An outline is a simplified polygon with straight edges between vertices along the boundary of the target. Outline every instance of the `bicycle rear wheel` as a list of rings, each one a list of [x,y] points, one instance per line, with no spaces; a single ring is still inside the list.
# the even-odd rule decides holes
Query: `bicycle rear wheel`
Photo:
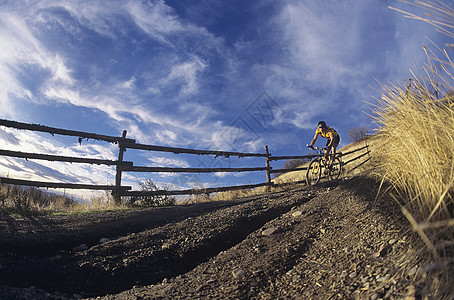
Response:
[[[331,168],[329,175],[330,179],[333,180],[339,178],[340,175],[342,171],[342,163],[339,158],[336,157],[333,162]]]
[[[308,185],[313,185],[318,183],[321,177],[321,163],[319,159],[315,159],[313,160],[312,160],[308,167],[306,177],[306,181]]]

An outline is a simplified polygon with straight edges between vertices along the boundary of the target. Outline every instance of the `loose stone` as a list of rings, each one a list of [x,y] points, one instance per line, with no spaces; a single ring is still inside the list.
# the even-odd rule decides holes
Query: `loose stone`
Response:
[[[387,276],[384,276],[377,278],[377,281],[380,282],[384,282],[388,281],[389,277],[389,275],[385,275]]]
[[[78,246],[73,248],[74,253],[75,252],[84,251],[89,249],[87,245],[86,244],[82,244]]]
[[[296,211],[292,213],[292,217],[297,217],[302,215],[302,212],[300,211]]]
[[[235,277],[233,278],[240,279],[245,275],[245,271],[241,269],[235,269],[232,271],[232,275]]]
[[[276,232],[279,229],[276,227],[273,227],[269,228],[263,231],[262,234],[262,235],[267,236],[268,236]]]

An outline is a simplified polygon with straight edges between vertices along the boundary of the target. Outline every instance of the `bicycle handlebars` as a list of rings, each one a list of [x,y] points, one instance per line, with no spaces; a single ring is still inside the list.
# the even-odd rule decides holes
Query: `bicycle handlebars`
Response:
[[[309,149],[313,150],[317,150],[321,151],[324,150],[328,150],[325,148],[320,148],[316,146],[314,147],[315,146],[310,147],[308,146]]]
[[[319,155],[324,155],[323,151],[328,150],[324,147],[325,148],[320,148],[316,146],[312,146],[312,147],[307,146],[310,150],[314,150],[319,152]],[[330,153],[329,156],[337,156],[341,154],[338,153],[334,154]]]

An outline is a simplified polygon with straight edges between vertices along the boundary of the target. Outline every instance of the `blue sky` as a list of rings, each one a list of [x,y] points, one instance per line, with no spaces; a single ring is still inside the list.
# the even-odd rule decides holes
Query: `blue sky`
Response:
[[[422,10],[398,1],[327,0],[251,1],[185,0],[155,1],[119,0],[103,1],[86,0],[50,1],[2,0],[0,6],[0,118],[61,128],[119,136],[125,129],[138,143],[189,148],[263,153],[264,146],[268,145],[273,155],[303,155],[308,153],[305,146],[312,138],[318,120],[324,120],[341,134],[341,146],[348,144],[347,133],[352,127],[363,126],[374,127],[368,115],[375,97],[379,97],[379,83],[401,83],[411,77],[410,67],[418,74],[426,59],[422,46],[432,46],[427,37],[443,48],[447,38],[424,22],[409,19],[387,7],[392,6],[423,14]],[[25,179],[101,184],[114,184],[115,170],[108,167],[26,160],[0,157],[0,176]],[[117,145],[90,141],[79,144],[76,138],[61,137],[16,130],[0,127],[0,149],[96,158],[117,159]],[[248,159],[196,157],[190,155],[128,150],[124,160],[133,160],[135,165],[183,167],[221,167],[264,166],[263,159]],[[261,173],[197,175],[197,180],[206,187],[264,182],[265,176]],[[122,183],[138,186],[135,182],[150,178],[162,185],[186,188],[193,186],[195,178],[188,175],[127,173]]]

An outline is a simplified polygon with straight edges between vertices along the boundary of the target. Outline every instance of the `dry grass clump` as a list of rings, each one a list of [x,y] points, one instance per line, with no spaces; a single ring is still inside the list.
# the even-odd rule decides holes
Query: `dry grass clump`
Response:
[[[379,152],[382,171],[389,180],[405,194],[409,200],[405,205],[413,213],[418,215],[426,221],[450,218],[452,213],[451,206],[454,188],[454,97],[449,96],[439,99],[422,83],[416,80],[414,87],[402,88],[395,86],[386,90],[379,101],[379,105],[375,112],[377,116],[376,119],[380,125],[380,134],[384,143]]]
[[[432,254],[435,263],[431,267],[431,271],[438,270],[438,275],[431,278],[438,282],[437,287],[430,288],[432,295],[444,295],[454,293],[454,289],[449,285],[450,277],[454,275],[454,270],[452,266],[454,262],[454,97],[449,95],[439,98],[440,92],[433,80],[428,83],[415,80],[411,85],[402,87],[394,86],[386,88],[375,111],[377,123],[380,125],[379,134],[382,144],[375,153],[378,162],[379,170],[385,180],[393,185],[394,197],[402,206],[402,210],[414,229],[420,236]]]
[[[402,206],[402,210],[416,232],[418,233],[432,254],[432,264],[424,273],[427,277],[432,271],[432,281],[429,295],[436,295],[441,298],[454,294],[454,288],[450,283],[454,274],[454,108],[453,77],[454,65],[446,50],[441,50],[442,58],[425,49],[429,61],[423,69],[424,74],[412,80],[400,86],[396,85],[384,86],[382,95],[374,111],[374,118],[379,126],[378,134],[383,142],[375,154],[379,163],[379,170],[386,181],[390,182],[393,187],[394,197]],[[443,22],[423,19],[437,26],[444,26],[450,22],[452,29],[454,22],[454,12],[442,4],[418,2],[418,5],[425,8],[430,12],[425,15],[437,19],[434,14],[443,14]],[[416,18],[413,14],[408,16]]]
[[[376,154],[380,163],[380,169],[385,179],[391,182],[398,194],[395,198],[400,202],[407,217],[433,254],[435,258],[447,257],[441,253],[448,249],[444,246],[454,244],[453,220],[454,172],[454,97],[447,96],[439,99],[432,89],[433,85],[426,86],[423,82],[415,81],[412,87],[398,87],[388,88],[383,95],[376,110],[376,119],[381,126],[380,133],[383,145]]]
[[[19,186],[4,184],[0,184],[0,213],[5,214],[14,214],[27,215],[47,211],[61,209],[72,209],[78,204],[75,200],[68,196],[48,193],[34,187],[24,188]]]
[[[40,214],[51,214],[92,212],[101,210],[120,209],[129,208],[126,204],[119,206],[115,205],[113,198],[109,193],[93,195],[89,201],[79,201],[72,197],[64,194],[53,193],[34,187],[23,187],[15,185],[4,184],[0,184],[0,214],[11,215],[21,215],[26,216]]]
[[[251,196],[259,193],[263,193],[264,191],[263,190],[259,191],[258,191],[251,189],[242,189],[238,190],[225,191],[214,194],[211,198],[210,196],[210,201],[219,201],[235,199]]]

